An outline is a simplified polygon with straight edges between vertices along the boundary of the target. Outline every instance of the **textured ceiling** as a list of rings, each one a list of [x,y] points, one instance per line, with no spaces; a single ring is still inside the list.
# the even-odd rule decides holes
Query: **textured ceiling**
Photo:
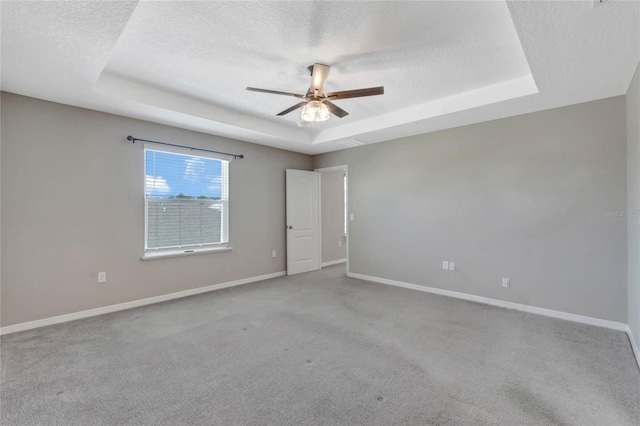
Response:
[[[297,127],[300,112],[281,117],[274,115],[300,101],[292,98],[245,92],[246,85],[305,94],[311,80],[305,67],[316,62],[332,65],[326,91],[335,91],[384,85],[387,94],[375,98],[342,100],[339,105],[352,113],[344,119],[333,119],[320,126],[325,129],[421,104],[531,74],[506,6],[503,2],[480,3],[412,2],[399,7],[393,2],[364,3],[356,2],[329,3],[307,2],[278,3],[236,2],[146,2],[139,4],[122,34],[105,68],[105,72],[138,81],[143,77],[145,83],[281,124]]]
[[[593,9],[591,2],[228,2],[54,2],[2,2],[2,90],[308,153],[319,153],[347,147],[354,139],[369,143],[616,95],[625,93],[640,56],[640,3],[612,1]],[[315,125],[301,125],[298,111],[279,118],[274,114],[296,103],[297,99],[244,91],[246,86],[305,93],[311,79],[304,68],[316,61],[332,65],[326,89],[332,91],[385,85],[384,96],[335,101],[351,115]]]

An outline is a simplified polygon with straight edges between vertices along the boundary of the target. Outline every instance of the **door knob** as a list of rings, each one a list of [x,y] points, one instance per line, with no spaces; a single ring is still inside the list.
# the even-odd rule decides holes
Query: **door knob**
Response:
[[[293,226],[288,226],[288,229],[293,229]]]

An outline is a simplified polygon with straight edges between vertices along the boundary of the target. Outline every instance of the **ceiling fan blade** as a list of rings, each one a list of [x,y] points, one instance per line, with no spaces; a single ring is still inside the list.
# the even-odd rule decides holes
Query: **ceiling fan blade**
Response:
[[[326,99],[323,103],[329,107],[330,112],[340,118],[342,118],[348,115],[349,115],[349,113],[327,100]]]
[[[291,96],[305,99],[304,95],[286,92],[270,90],[257,88],[250,87],[246,87],[246,90],[250,91],[280,95]]]
[[[297,104],[277,114],[277,116],[282,116],[287,114],[297,109],[302,107],[308,103],[306,102],[301,102]]]
[[[333,92],[326,94],[326,97],[331,100],[342,99],[361,97],[380,95],[384,94],[384,86],[380,86],[376,87],[362,89],[350,90],[345,91]]]
[[[323,95],[324,91],[325,84],[329,74],[330,66],[322,64],[315,63],[313,66],[311,84],[309,91],[310,95],[314,95],[317,89],[318,95]]]

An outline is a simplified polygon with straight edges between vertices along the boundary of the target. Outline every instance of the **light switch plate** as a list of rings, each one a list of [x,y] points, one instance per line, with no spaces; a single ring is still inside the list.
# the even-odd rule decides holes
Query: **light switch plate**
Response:
[[[450,271],[454,271],[455,269],[455,262],[451,261],[449,261],[449,269]]]
[[[510,288],[510,278],[506,277],[503,277],[502,280],[502,287],[505,288]]]
[[[442,269],[444,270],[448,270],[449,268],[449,262],[447,261],[443,261],[442,264]]]
[[[106,281],[106,272],[99,272],[98,275],[98,283],[105,283]]]

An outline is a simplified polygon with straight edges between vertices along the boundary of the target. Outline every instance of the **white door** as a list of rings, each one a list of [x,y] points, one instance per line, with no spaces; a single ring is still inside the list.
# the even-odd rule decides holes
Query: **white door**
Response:
[[[320,174],[316,172],[286,169],[286,205],[287,259],[287,274],[289,275],[316,270],[320,269],[319,200]]]

